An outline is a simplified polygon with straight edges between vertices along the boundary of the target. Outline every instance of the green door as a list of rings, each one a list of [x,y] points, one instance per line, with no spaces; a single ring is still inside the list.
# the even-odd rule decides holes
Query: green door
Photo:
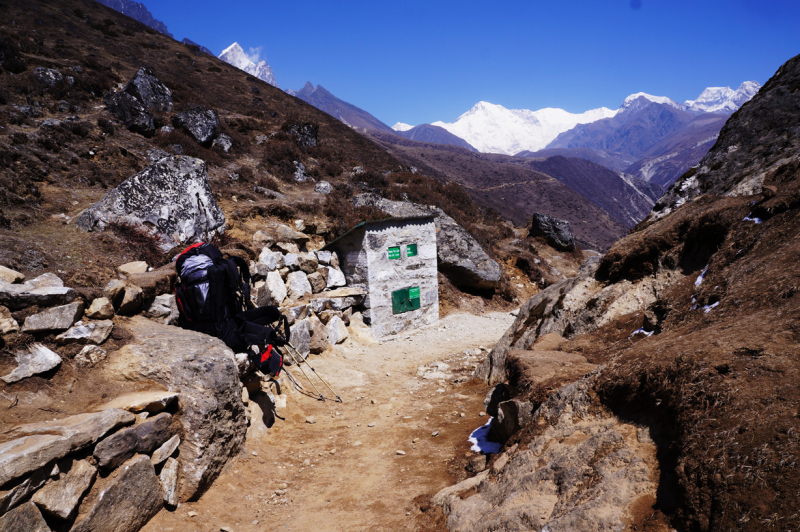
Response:
[[[418,309],[420,308],[420,291],[419,287],[411,287],[398,290],[392,292],[392,306],[393,314],[398,314]]]

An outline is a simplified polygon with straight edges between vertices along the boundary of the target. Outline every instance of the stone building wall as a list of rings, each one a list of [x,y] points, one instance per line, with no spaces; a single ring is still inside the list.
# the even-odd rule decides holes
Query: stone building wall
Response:
[[[433,217],[427,219],[377,222],[366,225],[364,240],[369,271],[368,315],[373,333],[377,338],[435,322],[439,319],[436,235]],[[410,288],[419,288],[420,309],[393,314],[392,292]],[[389,249],[399,247],[400,258],[389,259]],[[416,256],[408,257],[409,244],[418,246]]]

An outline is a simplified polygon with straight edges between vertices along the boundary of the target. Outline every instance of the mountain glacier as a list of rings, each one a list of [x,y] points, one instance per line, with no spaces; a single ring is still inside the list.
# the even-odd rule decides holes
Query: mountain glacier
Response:
[[[233,44],[224,50],[218,57],[225,62],[250,74],[255,77],[264,81],[278,88],[278,86],[271,68],[264,60],[259,60],[256,64],[251,58],[236,41]]]
[[[414,126],[405,123],[399,122],[395,123],[391,128],[392,129],[399,132],[404,132],[414,128]]]
[[[532,111],[525,109],[508,109],[503,106],[481,101],[457,119],[454,123],[435,122],[431,124],[440,127],[465,140],[481,152],[498,153],[513,155],[523,150],[537,151],[542,149],[560,134],[580,124],[593,122],[599,119],[613,117],[617,112],[607,108],[594,109],[580,114],[573,114],[561,109],[549,108]]]
[[[589,124],[605,118],[611,118],[624,111],[631,111],[642,106],[645,100],[656,103],[668,105],[677,109],[698,114],[707,113],[719,113],[730,114],[754,96],[762,86],[754,81],[746,81],[735,91],[727,87],[711,87],[704,90],[696,100],[687,100],[683,105],[667,97],[655,96],[641,92],[629,95],[616,111],[603,107],[576,114],[555,108],[546,108],[535,111],[524,109],[508,109],[502,106],[483,101],[478,103],[452,123],[435,122],[431,125],[441,127],[466,141],[481,152],[513,155],[523,151],[535,152],[544,149],[559,135],[581,124]],[[400,131],[397,127],[405,125],[398,123],[393,129]]]

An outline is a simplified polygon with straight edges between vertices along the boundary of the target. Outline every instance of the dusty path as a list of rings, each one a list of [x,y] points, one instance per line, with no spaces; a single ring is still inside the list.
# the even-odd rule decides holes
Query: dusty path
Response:
[[[277,411],[285,420],[278,419],[269,431],[250,431],[245,453],[235,459],[200,501],[182,504],[174,512],[163,511],[143,529],[148,532],[167,531],[218,531],[224,527],[235,532],[277,530],[338,531],[379,530],[412,530],[419,510],[411,503],[416,496],[435,491],[454,481],[447,470],[452,458],[469,452],[468,434],[488,419],[479,416],[487,387],[467,380],[473,368],[487,352],[478,353],[478,347],[491,348],[514,320],[508,313],[488,313],[481,316],[453,313],[435,325],[388,341],[377,342],[356,330],[344,344],[321,356],[311,355],[310,362],[325,376],[344,399],[344,404],[318,401],[295,393],[289,393],[287,407]],[[418,367],[439,362],[447,364],[443,375],[418,376]],[[306,386],[307,382],[295,368],[289,368]],[[312,415],[314,424],[306,421]]]

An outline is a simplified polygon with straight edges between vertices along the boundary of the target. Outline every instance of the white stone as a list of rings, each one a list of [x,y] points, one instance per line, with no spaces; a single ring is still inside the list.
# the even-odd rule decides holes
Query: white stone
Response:
[[[0,281],[7,283],[20,283],[24,281],[25,277],[24,275],[14,270],[8,268],[4,266],[0,265]]]
[[[69,328],[79,319],[83,312],[83,303],[79,301],[70,304],[48,309],[44,311],[27,317],[22,328],[22,332],[38,332],[64,330]]]
[[[114,315],[114,308],[108,298],[103,297],[101,298],[97,298],[93,300],[89,308],[85,313],[86,317],[93,319],[111,319]]]
[[[178,502],[177,483],[179,467],[179,464],[177,460],[173,458],[168,458],[166,463],[162,469],[159,478],[164,496],[163,500],[165,505],[172,506],[177,506]]]
[[[18,332],[20,328],[18,324],[11,314],[11,313],[5,306],[0,306],[0,334],[6,334],[14,332]]]
[[[48,272],[26,282],[26,284],[30,284],[34,286],[34,288],[60,288],[64,286],[63,280],[53,273]]]
[[[291,299],[296,300],[303,298],[307,294],[312,294],[312,288],[304,272],[300,271],[295,271],[288,274],[286,283],[287,287],[288,295]]]
[[[58,335],[55,339],[56,343],[63,345],[76,343],[83,344],[93,344],[98,345],[103,343],[109,336],[113,328],[113,322],[110,320],[100,320],[102,321],[91,322],[84,324],[80,323],[66,331]]]
[[[344,341],[348,336],[348,331],[342,319],[338,316],[334,315],[329,321],[326,327],[328,334],[328,341],[332,344],[338,344]]]
[[[180,439],[179,435],[174,435],[160,447],[154,451],[151,457],[151,463],[157,465],[168,459],[175,451],[180,443]]]
[[[75,361],[79,366],[88,367],[92,367],[107,357],[106,351],[95,345],[86,345],[75,357]]]
[[[2,377],[3,381],[9,384],[37,374],[46,372],[58,366],[63,361],[60,356],[41,344],[36,343],[25,349],[17,352],[16,359],[18,366],[14,371]]]
[[[341,270],[331,267],[327,267],[328,273],[328,278],[327,280],[326,289],[331,289],[339,287],[342,287],[346,285],[346,280],[344,274]]]
[[[328,251],[319,250],[315,252],[319,263],[322,265],[329,265],[331,260],[331,253],[332,252]]]
[[[81,499],[91,485],[97,473],[97,469],[84,459],[73,463],[69,471],[59,480],[50,482],[33,496],[32,501],[44,512],[66,519],[72,514]]]
[[[269,271],[273,271],[278,269],[278,256],[279,254],[272,251],[268,248],[266,246],[261,252],[258,259],[258,263],[265,265]]]
[[[299,270],[300,267],[299,262],[299,254],[295,253],[287,253],[284,258],[284,263],[285,267],[289,268],[290,271],[294,271]]]

